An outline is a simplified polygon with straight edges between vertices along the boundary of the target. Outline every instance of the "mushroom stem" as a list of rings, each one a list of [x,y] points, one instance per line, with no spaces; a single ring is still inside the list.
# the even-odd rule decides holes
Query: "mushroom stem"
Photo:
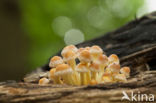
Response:
[[[75,59],[72,59],[66,62],[71,66],[71,67],[74,71],[75,70],[76,64]]]
[[[86,73],[82,72],[80,72],[81,81],[81,85],[87,85],[88,84],[86,76]]]
[[[50,71],[50,73],[49,78],[56,84],[62,84],[63,83],[61,79],[59,78],[61,77],[55,76],[55,74],[56,68],[52,68]]]
[[[62,81],[60,76],[57,76],[59,77],[55,77],[57,78],[55,79],[57,84],[63,84],[63,81]]]
[[[65,83],[67,84],[74,85],[72,78],[72,75],[68,74],[69,75],[63,75],[62,77]]]
[[[78,75],[76,71],[75,70],[76,66],[76,62],[75,59],[72,59],[66,62],[70,65],[73,70],[73,76],[74,80],[73,78],[74,83],[72,84],[79,85],[80,85],[80,80]]]
[[[92,71],[92,78],[93,80],[97,80],[97,72]]]

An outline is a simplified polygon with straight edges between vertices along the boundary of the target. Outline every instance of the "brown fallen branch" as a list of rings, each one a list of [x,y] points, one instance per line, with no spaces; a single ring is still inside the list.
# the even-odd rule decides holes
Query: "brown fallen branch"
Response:
[[[155,12],[133,21],[124,26],[117,30],[109,33],[103,36],[77,45],[79,47],[90,46],[95,44],[101,46],[102,48],[108,55],[113,53],[117,54],[120,58],[121,64],[122,66],[126,65],[131,67],[131,77],[129,78],[127,83],[102,84],[91,86],[77,86],[57,85],[51,84],[42,86],[37,84],[37,81],[42,77],[47,77],[47,70],[49,70],[48,63],[44,66],[37,69],[33,72],[29,74],[24,77],[24,81],[19,83],[12,81],[0,82],[0,102],[13,103],[51,103],[51,102],[60,103],[66,102],[73,103],[98,103],[119,102],[124,102],[125,100],[122,101],[123,93],[121,92],[125,91],[130,97],[132,90],[137,96],[143,94],[147,94],[149,100],[150,94],[156,95],[156,62],[155,64],[156,58],[156,14]],[[144,102],[146,99],[144,96]]]

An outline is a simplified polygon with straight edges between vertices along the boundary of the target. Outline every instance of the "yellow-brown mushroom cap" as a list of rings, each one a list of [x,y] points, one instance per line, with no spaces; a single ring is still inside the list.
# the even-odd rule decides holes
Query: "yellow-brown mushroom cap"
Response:
[[[83,73],[90,71],[87,69],[87,65],[84,63],[79,63],[76,67],[76,71],[79,72],[85,72]]]
[[[96,54],[94,53],[98,54],[102,54],[103,52],[103,51],[99,46],[95,45],[90,48],[90,53],[92,54]]]
[[[58,66],[59,64],[63,64],[63,59],[59,56],[55,56],[50,59],[49,67],[52,67],[50,68]]]
[[[113,54],[109,56],[108,59],[110,63],[115,63],[119,64],[119,59],[117,55],[115,54]]]
[[[122,67],[120,70],[121,73],[126,75],[126,77],[129,77],[130,72],[130,68],[128,67]]]
[[[90,47],[88,46],[83,49],[87,50],[90,50]]]
[[[89,67],[90,70],[94,72],[100,72],[100,65],[96,63],[93,62]]]
[[[110,64],[108,67],[111,72],[115,73],[119,73],[120,71],[120,64],[112,63],[114,64]]]
[[[68,74],[71,74],[73,71],[71,67],[67,64],[61,64],[56,67],[55,76],[60,76]]]
[[[77,54],[71,50],[67,51],[64,55],[64,59],[63,57],[64,61],[67,61],[72,60],[77,58]]]
[[[91,62],[91,56],[89,51],[84,49],[84,50],[81,51],[79,56],[78,57],[81,63],[82,62]]]
[[[105,55],[101,54],[95,62],[99,64],[108,65],[109,61],[108,63],[108,57]]]
[[[121,73],[123,70],[123,72],[130,73],[130,68],[128,67],[122,67],[121,69]]]
[[[77,53],[78,50],[76,46],[72,45],[67,45],[69,46],[64,47],[61,53],[62,57],[63,55],[63,58],[67,51],[68,52],[70,50],[74,52],[75,53]]]

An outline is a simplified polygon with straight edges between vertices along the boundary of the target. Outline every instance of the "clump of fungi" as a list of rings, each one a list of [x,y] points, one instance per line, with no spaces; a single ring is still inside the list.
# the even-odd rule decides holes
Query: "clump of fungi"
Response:
[[[113,54],[108,57],[104,54],[102,49],[99,46],[95,45],[91,47],[79,48],[79,50],[76,46],[72,45],[69,45],[64,48],[61,53],[62,57],[58,56],[56,56],[52,57],[50,61],[49,66],[51,69],[49,72],[49,79],[45,78],[41,78],[39,81],[39,84],[47,84],[50,82],[48,81],[53,81],[54,84],[58,84],[77,85],[93,85],[101,83],[109,83],[122,82],[126,82],[128,77],[129,77],[130,72],[130,68],[128,67],[120,67],[120,63],[119,59],[117,55]],[[79,61],[79,63],[76,63],[76,59],[80,60]]]

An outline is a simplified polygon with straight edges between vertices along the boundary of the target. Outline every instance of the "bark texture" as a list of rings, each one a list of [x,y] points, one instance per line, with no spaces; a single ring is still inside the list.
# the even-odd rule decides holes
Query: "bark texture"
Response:
[[[42,77],[47,77],[47,70],[49,70],[48,63],[41,67],[37,69],[31,73],[25,76],[22,82],[8,81],[0,83],[0,103],[6,102],[11,103],[68,103],[97,103],[128,102],[126,101],[122,101],[121,99],[123,95],[122,93],[123,89],[129,96],[132,90],[134,93],[138,93],[139,90],[141,94],[147,93],[145,94],[156,94],[156,12],[147,15],[139,19],[137,19],[112,32],[106,34],[100,37],[77,45],[79,47],[90,46],[95,44],[101,46],[104,51],[105,51],[107,55],[114,53],[120,57],[121,65],[124,66],[131,66],[131,77],[129,78],[127,83],[102,84],[90,86],[91,85],[85,86],[77,86],[57,85],[51,84],[42,86],[37,84],[37,81]]]

